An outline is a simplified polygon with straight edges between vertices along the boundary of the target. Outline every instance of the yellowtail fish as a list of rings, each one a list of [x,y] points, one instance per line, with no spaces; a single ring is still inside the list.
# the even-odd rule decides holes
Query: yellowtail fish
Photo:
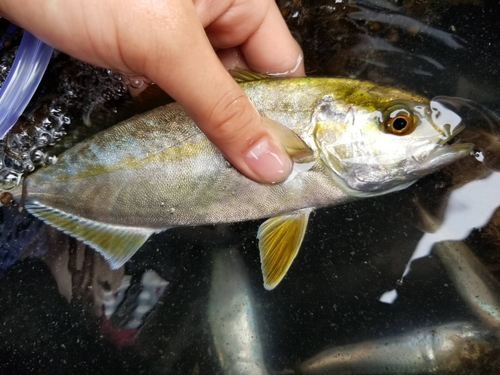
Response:
[[[112,268],[119,268],[139,249],[152,234],[174,227],[238,222],[270,217],[258,230],[259,247],[265,288],[272,289],[281,281],[300,248],[311,211],[316,208],[340,204],[359,198],[379,195],[405,188],[420,178],[470,153],[472,144],[447,144],[465,126],[458,115],[439,102],[393,88],[357,80],[341,78],[307,78],[275,79],[238,71],[241,86],[296,163],[293,172],[284,183],[269,185],[256,183],[239,173],[208,140],[179,105],[175,103],[158,108],[120,123],[78,144],[61,155],[58,161],[31,174],[24,182],[24,201],[26,210],[47,223],[92,246],[108,260]],[[11,193],[17,200],[21,195],[21,187]]]

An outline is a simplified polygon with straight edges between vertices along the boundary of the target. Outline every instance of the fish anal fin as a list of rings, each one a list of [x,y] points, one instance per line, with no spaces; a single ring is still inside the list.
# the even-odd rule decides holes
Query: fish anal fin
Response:
[[[35,202],[28,202],[24,207],[32,214],[48,224],[85,243],[92,247],[102,255],[109,262],[111,269],[118,269],[131,258],[136,251],[143,245],[152,234],[157,231],[147,228],[131,227],[112,225],[107,223],[97,222],[41,205]]]
[[[271,218],[264,222],[259,228],[257,236],[259,242],[259,246],[262,270],[264,282],[264,287],[268,290],[274,289],[281,281],[290,267],[298,252],[302,243],[305,233],[310,213],[313,209],[305,209],[287,215]]]

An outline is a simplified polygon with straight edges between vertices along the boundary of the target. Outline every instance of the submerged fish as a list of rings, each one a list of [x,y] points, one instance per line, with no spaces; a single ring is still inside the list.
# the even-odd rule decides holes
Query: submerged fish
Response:
[[[500,337],[500,283],[487,269],[463,241],[443,241],[434,245],[433,249],[433,253],[437,255],[442,262],[457,291],[467,304],[472,312],[487,326],[491,328],[498,337]]]
[[[310,212],[316,208],[340,204],[359,198],[379,195],[405,188],[420,178],[470,153],[472,144],[446,144],[465,127],[460,117],[439,102],[396,89],[358,80],[338,78],[309,78],[275,79],[239,72],[243,89],[296,162],[293,172],[285,182],[272,185],[259,184],[240,174],[208,140],[178,104],[169,104],[120,123],[78,144],[62,154],[57,162],[34,173],[25,180],[23,185],[25,208],[33,215],[92,246],[108,260],[113,268],[119,268],[139,249],[152,234],[173,227],[237,222],[272,217],[260,226],[258,235],[265,288],[272,289],[280,282],[296,255],[303,239]],[[11,193],[17,200],[21,195],[21,187]]]
[[[251,293],[250,282],[237,248],[215,250],[213,256],[213,264],[207,317],[210,327],[214,345],[221,368],[222,375],[266,375],[267,373],[264,363],[264,358],[260,335],[257,325],[257,314],[254,300]]]
[[[491,336],[489,330],[476,323],[468,322],[452,322],[446,324],[418,329],[404,334],[351,344],[327,349],[317,354],[298,365],[295,373],[304,375],[343,374],[394,374],[457,373],[462,369],[466,368],[467,373],[473,373],[466,365],[479,363],[478,358],[498,348],[498,343]]]

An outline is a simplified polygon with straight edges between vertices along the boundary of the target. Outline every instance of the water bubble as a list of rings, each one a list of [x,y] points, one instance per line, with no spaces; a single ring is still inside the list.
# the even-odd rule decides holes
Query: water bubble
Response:
[[[123,73],[118,73],[121,75],[123,84],[132,88],[137,89],[141,88],[144,84],[148,85],[152,85],[153,83],[149,78],[138,75],[134,75]]]
[[[2,189],[9,190],[9,189],[14,187],[19,183],[21,179],[22,173],[9,172],[3,176],[2,181]]]
[[[6,79],[14,60],[15,56],[17,52],[17,47],[11,50],[4,53],[2,55],[0,58],[0,86],[4,84],[5,79]]]
[[[481,150],[477,149],[476,148],[473,152],[473,155],[476,159],[477,160],[482,163],[484,160],[484,155]]]
[[[37,146],[42,147],[47,145],[48,143],[49,145],[49,139],[50,139],[48,135],[47,134],[43,134],[43,135],[38,136],[36,140]]]
[[[57,106],[51,106],[49,110],[50,114],[54,116],[56,116],[61,112],[61,108]]]
[[[129,78],[129,85],[133,88],[137,89],[142,87],[144,84],[142,77],[138,76],[134,76]]]
[[[48,156],[46,159],[47,164],[55,164],[57,161],[59,159],[55,156]]]
[[[59,140],[63,137],[65,133],[62,131],[56,131],[54,132],[53,133],[53,137],[54,141],[58,141]]]
[[[102,94],[102,98],[107,101],[111,99],[112,95],[112,91],[110,89],[106,89]]]
[[[42,127],[46,128],[44,129],[49,129],[51,125],[51,121],[46,117],[47,118],[42,119],[41,123]]]
[[[44,161],[46,157],[45,153],[41,150],[35,150],[33,153],[32,157],[32,161],[36,164],[42,164]]]
[[[112,75],[112,78],[117,81],[123,81],[123,76],[120,74],[116,72],[115,71]]]
[[[49,74],[53,74],[56,81],[42,87],[44,91],[43,99],[39,98],[32,102],[23,117],[21,128],[26,130],[18,133],[10,133],[4,140],[0,140],[0,183],[12,183],[19,180],[23,173],[33,171],[35,167],[49,163],[53,163],[58,159],[54,156],[47,156],[51,152],[50,147],[63,140],[55,153],[58,153],[74,144],[74,139],[80,139],[79,134],[86,134],[87,130],[81,131],[80,126],[92,125],[92,114],[102,112],[117,113],[119,107],[128,97],[129,86],[125,83],[130,81],[122,74],[112,70],[95,67],[61,54],[53,56],[54,61],[48,66]],[[12,48],[12,53],[3,51],[0,57],[0,86],[5,78],[15,57],[16,50]],[[135,86],[144,84],[142,77],[133,76],[131,84]],[[69,131],[72,137],[64,137]]]
[[[121,82],[116,82],[113,87],[115,92],[116,93],[122,95],[126,93],[127,91],[127,87],[120,81]]]

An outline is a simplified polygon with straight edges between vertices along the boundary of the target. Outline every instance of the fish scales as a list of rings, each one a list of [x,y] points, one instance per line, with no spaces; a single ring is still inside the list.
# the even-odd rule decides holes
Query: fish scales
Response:
[[[364,197],[374,196],[405,188],[418,179],[468,154],[473,145],[446,144],[464,127],[457,115],[439,103],[404,91],[367,82],[340,78],[302,78],[274,80],[257,76],[254,81],[242,83],[242,87],[263,117],[263,123],[295,160],[294,169],[286,181],[278,184],[259,184],[240,174],[208,140],[179,105],[175,103],[160,107],[118,124],[78,144],[62,154],[56,164],[45,167],[27,177],[24,187],[24,200],[26,209],[49,224],[87,243],[98,251],[109,261],[112,268],[119,268],[141,247],[152,234],[173,227],[237,222],[255,219],[270,218],[260,226],[257,234],[265,288],[272,289],[281,281],[301,246],[311,211],[316,208],[341,204]],[[21,188],[11,192],[16,199],[20,198]]]
[[[159,108],[114,127],[104,134],[100,134],[80,143],[62,155],[56,164],[48,167],[45,174],[35,174],[28,179],[27,200],[33,200],[69,213],[97,221],[125,225],[139,225],[157,229],[182,225],[199,225],[241,221],[268,217],[306,207],[324,206],[335,200],[342,203],[350,198],[328,177],[323,167],[314,168],[288,183],[281,185],[267,185],[259,184],[246,178],[229,165],[222,155],[206,138],[178,104],[172,104],[166,108]],[[310,117],[321,89],[312,85],[307,91],[302,86],[284,91],[282,85],[275,84],[275,94],[272,100],[264,100],[264,95],[270,97],[268,87],[261,85],[249,85],[247,92],[263,115],[280,120],[285,126],[305,132],[310,125]],[[301,102],[306,102],[305,109],[300,109]],[[297,100],[297,91],[301,94]]]

